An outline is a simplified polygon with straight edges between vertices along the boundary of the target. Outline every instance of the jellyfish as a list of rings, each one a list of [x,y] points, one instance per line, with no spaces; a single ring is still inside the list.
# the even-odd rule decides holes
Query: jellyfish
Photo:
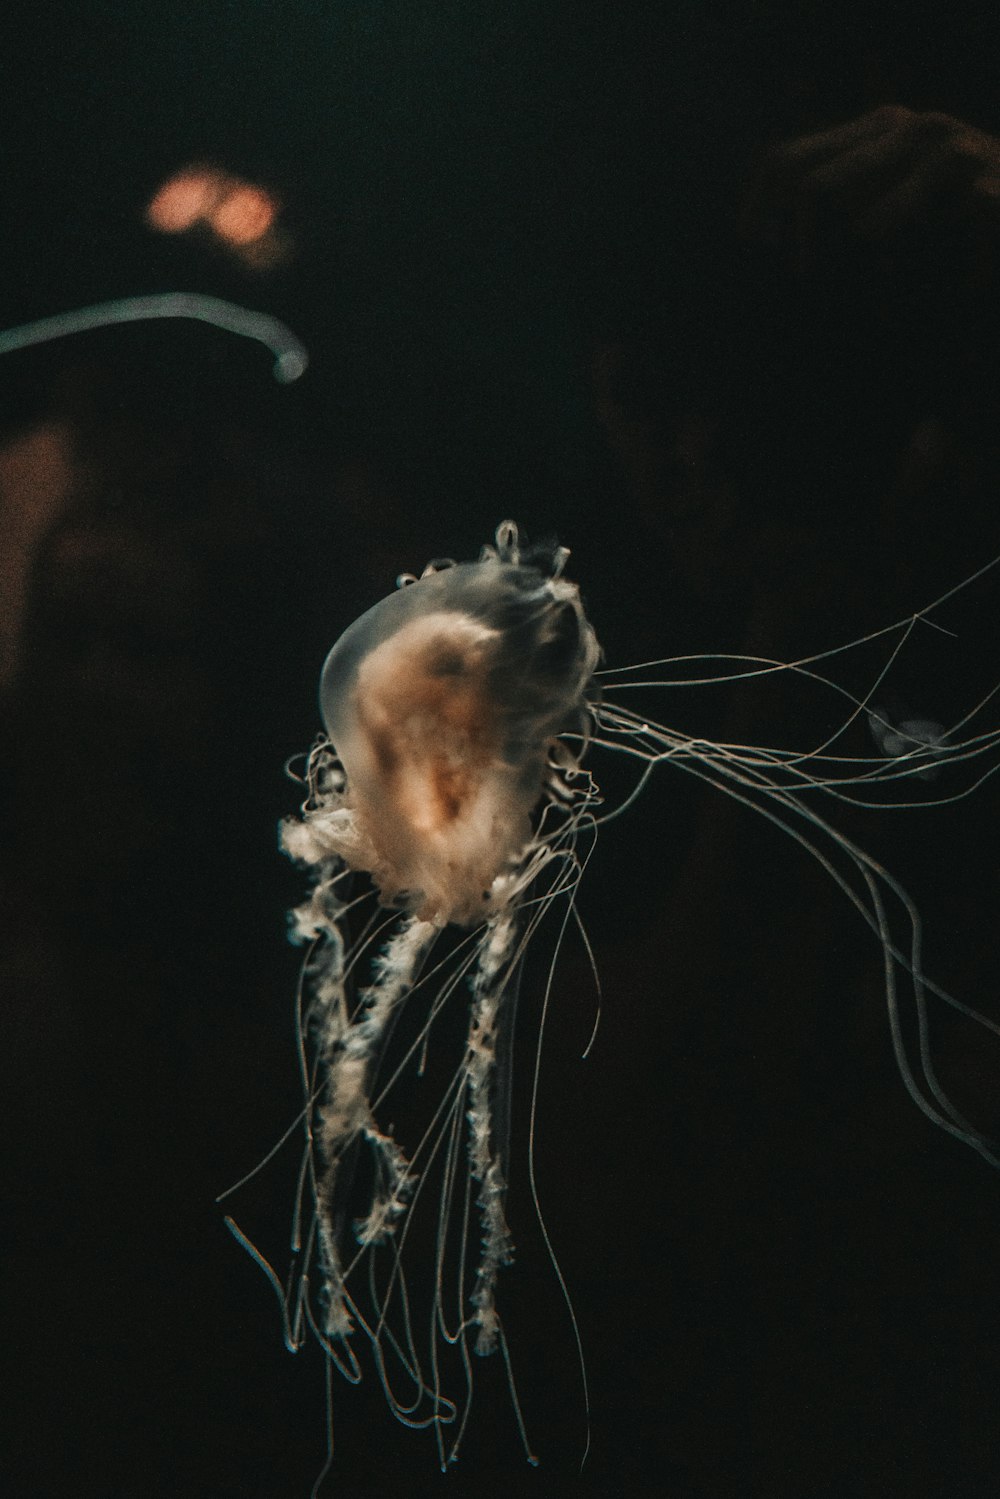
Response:
[[[314,1336],[331,1371],[358,1383],[366,1345],[391,1411],[406,1426],[433,1429],[441,1468],[456,1460],[469,1418],[478,1356],[501,1352],[524,1453],[534,1463],[504,1327],[500,1286],[514,1248],[507,1217],[512,1038],[524,957],[547,923],[554,954],[577,913],[576,895],[601,826],[624,813],[661,769],[695,777],[767,818],[816,859],[870,930],[881,952],[890,1032],[901,1079],[917,1107],[936,1125],[998,1166],[998,1147],[951,1103],[935,1072],[926,1016],[936,1000],[998,1036],[1000,1026],[947,992],[923,971],[919,912],[901,883],[824,815],[838,802],[877,806],[888,788],[905,807],[929,766],[971,770],[973,780],[935,797],[941,803],[967,794],[996,769],[1000,732],[973,729],[983,701],[950,726],[890,718],[876,705],[884,671],[863,697],[853,697],[830,675],[834,651],[788,663],[755,657],[681,658],[607,670],[577,587],[565,577],[566,548],[525,548],[514,523],[506,521],[475,563],[433,562],[352,624],[331,650],[321,673],[320,700],[324,729],[305,761],[302,811],[282,824],[282,849],[309,874],[309,896],[291,915],[291,936],[306,949],[297,1003],[304,1145],[293,1218],[291,1271],[285,1282],[231,1216],[226,1224],[269,1279],[280,1304],[286,1343],[293,1352]],[[630,693],[773,674],[815,683],[845,705],[840,727],[821,744],[800,750],[722,744],[682,734],[629,708]],[[634,780],[615,805],[604,802],[590,765],[604,755],[634,766]],[[845,755],[841,737],[855,718],[869,726],[877,753]],[[572,1318],[572,1302],[541,1215],[529,1143],[528,1176],[547,1251]],[[893,657],[928,608],[867,638],[885,638]],[[443,1069],[431,1064],[440,1033],[453,1047]],[[406,1086],[423,1099],[410,1134]],[[585,1395],[586,1371],[576,1318],[572,1319]],[[532,1141],[538,1066],[531,1089]],[[903,1019],[908,995],[915,1026]]]
[[[435,562],[357,620],[333,647],[323,668],[320,695],[325,732],[308,755],[302,813],[282,825],[282,847],[313,878],[309,899],[292,914],[292,936],[307,945],[300,1012],[307,1146],[302,1185],[309,1195],[308,1226],[295,1234],[302,1275],[291,1298],[279,1286],[290,1346],[297,1347],[308,1323],[341,1373],[360,1376],[350,1337],[359,1327],[371,1344],[390,1406],[406,1424],[435,1426],[443,1466],[456,1458],[473,1385],[468,1351],[509,1355],[496,1300],[497,1276],[513,1255],[506,1215],[507,1072],[520,972],[526,947],[554,904],[572,895],[581,873],[597,792],[581,765],[599,650],[576,586],[563,577],[564,547],[522,554],[516,527],[507,522],[475,563]],[[440,1015],[459,988],[468,995],[468,1021],[459,1063],[417,1149],[408,1152],[379,1118],[379,1102],[393,1086],[383,1067],[403,1009],[423,1002],[423,1014],[396,1066],[397,1075],[423,1054]],[[403,1247],[424,1172],[439,1154],[443,1181],[432,1318],[446,1345],[458,1346],[468,1388],[457,1435],[446,1444],[442,1430],[459,1416],[455,1400],[443,1389],[436,1350],[427,1368],[412,1331]],[[456,1246],[449,1242],[464,1126],[469,1173]],[[353,945],[347,936],[352,911],[370,898],[376,910]],[[467,1261],[465,1240],[473,1193],[478,1215],[478,1253]],[[458,1258],[456,1294],[446,1297],[442,1273],[451,1252]],[[322,1282],[316,1310],[309,1301],[308,1276],[314,1263]],[[363,1308],[353,1284],[369,1274],[370,1307]],[[368,980],[354,997],[356,969],[367,962]],[[379,1281],[374,1259],[388,1248],[385,1276]],[[354,895],[357,877],[366,878],[369,894]],[[235,1235],[260,1259],[233,1220]]]

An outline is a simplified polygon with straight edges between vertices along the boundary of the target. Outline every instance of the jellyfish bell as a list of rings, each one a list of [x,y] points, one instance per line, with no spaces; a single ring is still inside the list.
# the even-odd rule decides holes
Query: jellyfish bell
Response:
[[[352,625],[332,648],[323,669],[320,691],[322,718],[344,774],[343,790],[324,822],[329,848],[351,868],[370,873],[385,905],[402,907],[436,926],[477,924],[505,897],[503,876],[516,865],[532,837],[531,819],[552,779],[549,746],[561,732],[582,727],[587,715],[587,691],[600,655],[595,635],[583,612],[577,587],[560,575],[565,552],[551,553],[547,571],[536,561],[521,561],[516,529],[508,522],[476,563],[438,565],[377,604]],[[293,854],[297,835],[294,829],[284,839]]]

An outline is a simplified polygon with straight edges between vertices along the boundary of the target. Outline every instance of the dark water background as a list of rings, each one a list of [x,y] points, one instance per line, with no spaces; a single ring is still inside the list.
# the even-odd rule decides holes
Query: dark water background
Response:
[[[65,497],[36,531],[1,710],[5,1222],[5,1435],[0,1462],[18,1495],[305,1497],[323,1456],[323,1373],[319,1354],[286,1355],[266,1282],[225,1231],[214,1197],[264,1153],[298,1108],[291,1007],[298,961],[283,932],[301,881],[275,852],[273,826],[299,799],[281,766],[315,735],[317,673],[329,644],[404,571],[437,556],[472,557],[504,516],[565,543],[609,666],[671,654],[735,651],[792,659],[846,642],[921,607],[998,552],[994,239],[942,200],[885,246],[845,244],[833,224],[808,265],[744,232],[744,187],[765,144],[889,101],[1000,127],[988,7],[967,6],[936,29],[894,10],[679,4],[653,24],[618,6],[294,2],[281,5],[84,4],[4,12],[4,265],[0,325],[155,289],[205,290],[283,316],[310,347],[311,371],[290,389],[272,384],[262,351],[200,326],[116,328],[0,361],[1,525],[45,496],[45,464],[66,467]],[[523,1166],[526,1097],[516,1081],[510,1214],[519,1254],[500,1291],[538,1469],[525,1467],[499,1368],[485,1365],[461,1465],[442,1478],[429,1440],[393,1424],[375,1386],[334,1390],[338,1456],[324,1493],[601,1495],[655,1489],[670,1496],[988,1496],[998,1485],[997,1174],[924,1120],[905,1095],[890,1051],[877,944],[822,871],[775,829],[668,769],[599,844],[581,899],[604,987],[603,1027],[585,1063],[595,998],[583,951],[568,947],[552,995],[537,1144],[540,1195],[576,1310],[591,1383],[593,1448],[581,1475],[584,1417],[572,1333],[532,1215]],[[928,971],[996,1016],[997,796],[990,784],[957,808],[845,814],[838,825],[898,874],[925,914]],[[155,236],[142,213],[158,183],[189,161],[210,161],[278,193],[291,255],[254,273],[203,240]],[[1000,680],[995,587],[987,578],[914,633],[891,678],[896,701],[946,725]],[[789,684],[660,694],[657,716],[695,735],[776,746],[817,743],[843,715],[836,699]],[[987,1129],[996,1123],[1000,1043],[941,1016],[933,1033],[949,1091]],[[295,1177],[290,1158],[247,1192],[254,1220],[280,1245]],[[836,660],[830,674],[862,692],[886,658],[876,648]],[[517,1061],[527,1078],[542,965],[526,983]]]

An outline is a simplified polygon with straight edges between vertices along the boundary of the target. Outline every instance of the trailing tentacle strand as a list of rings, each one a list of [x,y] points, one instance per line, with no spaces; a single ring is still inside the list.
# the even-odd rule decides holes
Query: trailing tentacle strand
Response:
[[[345,1309],[339,1250],[335,1241],[333,1204],[340,1162],[346,1150],[362,1135],[378,1159],[377,1183],[367,1215],[355,1228],[361,1245],[377,1242],[391,1232],[404,1209],[414,1181],[406,1157],[395,1141],[376,1126],[370,1107],[371,1076],[378,1060],[387,1027],[412,988],[420,965],[438,930],[432,924],[409,917],[377,960],[375,982],[363,993],[357,1017],[341,1026],[329,1025],[321,1041],[321,1061],[327,1072],[325,1094],[317,1112],[321,1170],[317,1183],[317,1213],[324,1265],[327,1308],[326,1331],[329,1336],[342,1336],[351,1326]],[[324,1012],[329,1021],[337,1012],[331,1007]]]
[[[481,1252],[471,1299],[478,1328],[476,1352],[483,1355],[494,1351],[500,1324],[495,1305],[495,1286],[500,1267],[511,1262],[513,1247],[505,1213],[506,1186],[498,1143],[494,1137],[494,1097],[497,1023],[499,1010],[505,999],[518,944],[515,918],[508,907],[490,921],[480,946],[477,970],[473,982],[473,1006],[470,1020],[467,1064],[470,1173],[477,1184],[482,1233]]]

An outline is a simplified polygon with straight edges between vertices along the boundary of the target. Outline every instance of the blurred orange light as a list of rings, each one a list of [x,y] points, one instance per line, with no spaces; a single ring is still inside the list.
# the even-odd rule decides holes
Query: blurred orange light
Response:
[[[165,234],[208,233],[251,270],[264,270],[287,259],[292,242],[277,223],[280,206],[275,196],[262,187],[248,182],[211,165],[191,164],[174,174],[154,194],[145,211],[146,222],[150,228]]]
[[[180,233],[189,229],[200,219],[209,213],[218,201],[220,192],[219,174],[205,170],[193,171],[188,170],[170,179],[155,194],[146,211],[147,222],[162,233]]]
[[[276,214],[276,206],[272,198],[262,189],[248,185],[239,185],[223,197],[209,217],[209,222],[219,237],[234,245],[244,245],[260,239],[272,227]]]

